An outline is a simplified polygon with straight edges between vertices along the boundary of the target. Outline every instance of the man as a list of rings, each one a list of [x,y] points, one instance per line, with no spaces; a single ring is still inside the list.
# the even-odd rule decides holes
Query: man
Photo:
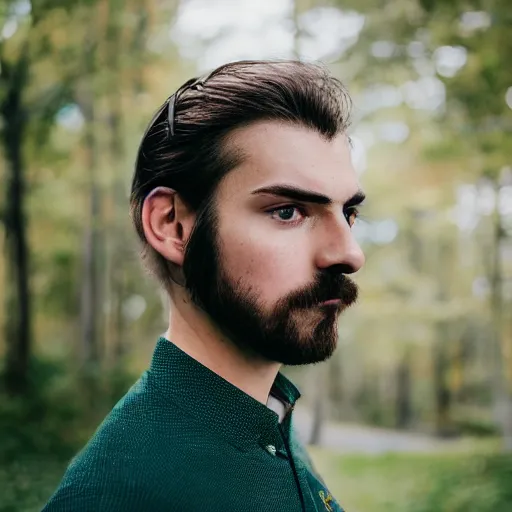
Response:
[[[292,411],[300,393],[279,371],[281,365],[304,365],[326,360],[336,348],[338,315],[357,299],[357,287],[347,275],[358,271],[365,259],[351,231],[363,198],[351,161],[347,130],[350,100],[342,85],[321,67],[297,62],[235,62],[216,69],[207,78],[190,80],[164,103],[147,129],[139,151],[131,194],[131,215],[143,245],[143,260],[171,297],[169,329],[158,341],[150,368],[111,412],[82,452],[72,462],[60,486],[44,510],[48,512],[63,511],[262,511],[266,512],[337,511],[341,510],[312,466],[292,427]]]

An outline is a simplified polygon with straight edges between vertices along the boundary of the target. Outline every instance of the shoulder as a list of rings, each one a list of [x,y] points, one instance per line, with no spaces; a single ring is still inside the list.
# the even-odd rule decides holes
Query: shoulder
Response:
[[[127,512],[134,511],[140,512],[160,510],[169,504],[162,501],[154,491],[140,483],[116,482],[118,483],[96,481],[86,484],[70,480],[62,484],[44,507],[42,512],[87,512],[93,510],[99,512]]]

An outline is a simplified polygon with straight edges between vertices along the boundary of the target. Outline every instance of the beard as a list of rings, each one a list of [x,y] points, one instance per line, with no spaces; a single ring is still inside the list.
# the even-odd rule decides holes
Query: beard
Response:
[[[228,340],[249,357],[255,357],[288,365],[303,365],[324,361],[332,355],[337,345],[338,335],[338,318],[341,311],[356,302],[358,294],[358,286],[342,273],[343,265],[336,265],[323,271],[319,271],[311,283],[284,296],[267,310],[258,302],[258,295],[252,287],[241,280],[233,280],[223,266],[218,230],[218,222],[212,202],[198,216],[194,230],[187,245],[183,269],[186,288],[194,304],[206,313],[213,323]],[[321,307],[321,302],[339,298],[339,303]]]

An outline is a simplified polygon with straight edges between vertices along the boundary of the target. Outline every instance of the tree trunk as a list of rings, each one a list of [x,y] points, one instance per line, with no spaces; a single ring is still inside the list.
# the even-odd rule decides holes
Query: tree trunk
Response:
[[[293,50],[293,58],[299,60],[301,59],[301,40],[304,35],[303,30],[300,23],[300,18],[301,14],[305,12],[312,7],[310,0],[294,0],[293,3],[292,17],[292,21],[294,29]]]
[[[453,435],[454,429],[451,412],[452,404],[452,396],[448,381],[448,373],[450,366],[450,359],[448,353],[450,342],[452,324],[450,320],[444,319],[439,319],[436,324],[433,351],[435,408],[436,412],[436,430],[438,435],[443,436]],[[449,300],[450,267],[447,262],[451,261],[451,246],[449,241],[441,236],[438,246],[437,298],[440,306],[444,304]]]
[[[95,136],[93,132],[94,117],[92,105],[89,105],[89,111],[86,117],[88,127],[85,142],[87,165],[89,172],[89,208],[88,221],[84,233],[81,308],[81,354],[83,363],[96,361],[99,355],[98,338],[99,295],[98,290],[98,270],[97,259],[99,231],[99,216],[100,192],[96,182],[95,169],[97,164]]]
[[[434,384],[435,404],[436,418],[435,423],[437,435],[444,437],[453,434],[453,425],[451,419],[451,407],[452,399],[447,379],[449,364],[447,353],[447,344],[449,343],[448,334],[448,325],[446,321],[439,321],[437,326],[436,335],[436,339],[433,346]]]
[[[396,392],[396,427],[399,429],[404,429],[408,427],[410,423],[412,415],[411,400],[411,383],[410,360],[409,354],[405,353],[397,368],[396,383],[397,387]]]
[[[81,293],[81,362],[86,366],[98,361],[100,352],[99,341],[99,318],[101,313],[100,278],[99,268],[100,220],[100,188],[98,183],[97,172],[99,163],[98,154],[96,128],[96,119],[94,99],[94,80],[96,48],[94,9],[89,22],[91,26],[85,42],[84,63],[84,77],[78,100],[85,119],[85,131],[84,142],[85,164],[88,171],[88,194],[87,221],[84,233],[83,244],[83,267]]]
[[[493,260],[490,278],[491,288],[491,311],[493,334],[490,341],[493,400],[494,416],[500,427],[503,438],[503,447],[505,451],[512,452],[512,393],[508,388],[505,376],[505,361],[502,343],[504,334],[503,323],[503,271],[501,257],[501,247],[504,234],[500,212],[496,210],[494,214]],[[496,197],[499,192],[499,186],[496,182]]]
[[[25,188],[23,146],[26,124],[26,117],[23,105],[23,94],[27,80],[29,62],[27,48],[24,48],[15,64],[1,61],[2,79],[6,86],[6,94],[1,106],[1,112],[4,128],[2,132],[2,140],[8,165],[7,181],[5,190],[6,196],[4,220],[5,229],[6,269],[5,303],[6,317],[5,333],[7,348],[5,378],[6,389],[12,395],[21,395],[26,391],[28,383],[28,367],[30,355],[31,327],[31,316],[29,282],[29,252],[27,238],[27,225],[24,206]]]
[[[148,33],[152,11],[152,3],[145,0],[138,0],[133,7],[135,12],[134,13],[138,22],[133,34],[130,53],[136,62],[144,62]],[[144,91],[144,80],[143,82],[144,73],[141,72],[141,68],[137,67],[135,72],[131,73],[132,81],[132,90],[135,97]]]
[[[326,398],[331,406],[331,412],[335,415],[330,417],[333,419],[340,420],[343,414],[343,410],[346,400],[343,383],[343,371],[342,360],[343,354],[339,343],[336,353],[331,358],[328,363],[327,374],[327,381],[328,381]]]
[[[107,264],[108,302],[111,306],[109,322],[109,339],[111,346],[110,354],[111,362],[115,365],[122,357],[125,351],[124,328],[124,318],[122,308],[125,297],[125,258],[123,252],[125,246],[125,221],[128,204],[125,191],[126,190],[123,173],[125,158],[122,98],[118,90],[118,83],[122,82],[124,74],[120,64],[120,57],[122,56],[121,19],[126,6],[124,0],[109,0],[109,7],[107,31],[107,64],[111,73],[112,79],[109,85],[109,102],[108,125],[110,129],[110,145],[109,149],[111,166],[113,174],[111,184],[112,209],[111,210],[110,235],[107,241]]]

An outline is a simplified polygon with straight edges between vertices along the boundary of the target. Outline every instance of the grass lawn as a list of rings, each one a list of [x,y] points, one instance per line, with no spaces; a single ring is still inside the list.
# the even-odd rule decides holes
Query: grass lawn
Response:
[[[374,456],[352,455],[342,456],[316,448],[310,448],[310,453],[319,472],[323,475],[330,490],[347,512],[488,512],[512,512],[512,458],[496,455],[472,455],[456,453],[440,454],[394,454]]]
[[[512,459],[493,455],[467,455],[456,453],[441,455],[415,455],[409,454],[377,456],[347,455],[342,456],[312,447],[310,451],[319,472],[323,475],[332,493],[348,512],[512,512]],[[7,465],[0,466],[0,512],[39,512],[59,482],[68,461],[45,459],[21,459]]]

